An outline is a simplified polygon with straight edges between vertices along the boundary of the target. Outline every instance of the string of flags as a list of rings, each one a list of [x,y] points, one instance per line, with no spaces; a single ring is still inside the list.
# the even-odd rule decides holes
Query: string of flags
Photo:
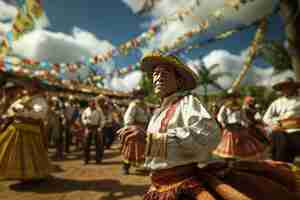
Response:
[[[156,24],[150,26],[148,30],[137,37],[130,40],[124,43],[113,49],[111,49],[103,53],[96,55],[92,57],[84,58],[83,60],[76,63],[68,63],[64,64],[54,63],[50,63],[47,61],[33,61],[35,64],[44,63],[57,66],[59,65],[64,66],[74,66],[79,64],[77,63],[82,63],[87,66],[92,65],[104,63],[110,60],[114,57],[124,55],[122,56],[127,56],[130,51],[139,47],[146,46],[148,41],[155,37],[161,30],[161,26],[166,25],[171,22],[179,20],[184,22],[184,18],[191,16],[195,18],[193,14],[201,5],[200,0],[195,0],[195,2],[191,7],[181,9],[177,11],[169,16],[165,16],[158,19]],[[209,24],[208,20],[203,20],[197,17],[197,21],[202,25],[202,27],[198,27],[184,34],[184,36],[178,37],[173,46],[164,48],[172,48],[181,44],[186,37],[190,38],[194,35],[201,33],[203,29],[203,26],[207,26],[206,29],[208,29]],[[35,11],[37,17],[41,16],[43,12],[39,0],[18,0],[21,8],[25,7],[25,3],[26,1],[28,6],[33,5],[33,2],[36,2]],[[219,20],[223,17],[224,7],[216,10],[209,16]],[[14,31],[7,33],[8,42],[9,45],[5,45],[8,43],[4,41],[4,49],[12,46],[12,41],[17,40],[11,36]],[[32,30],[33,23],[28,23],[28,30]],[[20,21],[20,24],[24,24],[23,20],[16,20],[17,22]],[[1,49],[0,54],[1,56]]]
[[[16,0],[17,8],[18,6],[18,11],[16,16],[13,22],[11,31],[7,32],[3,40],[1,41],[0,46],[0,57],[4,57],[12,48],[13,44],[13,42],[17,40],[25,34],[33,30],[37,24],[38,20],[45,16],[44,13],[40,0]]]
[[[36,63],[32,60],[28,59],[21,59],[17,57],[5,57],[4,59],[0,59],[0,71],[13,72],[17,74],[45,80],[59,84],[62,83],[68,83],[77,84],[81,81],[75,80],[67,80],[66,75],[65,67],[68,67],[69,71],[66,73],[73,73],[76,77],[77,69],[80,67],[76,65],[65,64],[65,66],[61,67],[58,65],[50,66],[49,63]],[[248,25],[244,25],[233,29],[230,29],[206,40],[196,44],[192,44],[185,47],[173,50],[175,54],[183,51],[188,52],[195,48],[200,48],[210,44],[230,37],[237,33],[247,29],[258,24],[258,20]],[[103,71],[96,75],[89,76],[86,80],[90,80],[94,82],[100,81],[109,76],[117,75],[118,76],[122,76],[136,70],[140,69],[140,62],[123,67],[110,73],[106,73]],[[163,47],[156,50],[164,53],[170,51],[169,47]]]
[[[194,11],[195,7],[196,6],[176,12],[174,16],[162,19],[159,23],[150,27],[148,31],[133,39],[103,54],[100,54],[77,63],[51,63],[47,61],[36,61],[31,59],[14,57],[5,57],[1,58],[2,51],[6,53],[1,47],[0,52],[0,70],[2,71],[11,72],[36,78],[43,79],[49,82],[61,84],[79,84],[80,80],[67,80],[66,74],[70,73],[74,74],[74,77],[78,77],[79,69],[82,67],[92,67],[99,63],[106,62],[114,56],[121,55],[127,55],[130,49],[134,49],[147,44],[147,41],[153,38],[160,30],[160,26],[164,25],[173,20],[184,20],[184,17],[191,16]],[[24,34],[33,29],[36,21],[44,14],[39,0],[18,0],[20,9],[14,22],[15,28],[9,33],[4,41],[8,43],[8,49],[12,43]],[[162,47],[158,49],[161,52],[167,52],[178,49],[184,49],[185,51],[202,46],[206,43],[208,44],[229,37],[240,30],[235,30],[227,31],[198,45],[181,48],[179,47],[194,36],[204,32],[209,28],[209,24],[208,20],[198,20],[200,21],[197,27],[177,38],[174,43]],[[140,68],[140,62],[109,73],[100,70],[95,74],[89,77],[87,80],[98,81],[115,74],[121,76]],[[211,16],[219,20],[222,16],[223,7],[214,12]],[[196,5],[199,6],[199,1],[196,1]]]

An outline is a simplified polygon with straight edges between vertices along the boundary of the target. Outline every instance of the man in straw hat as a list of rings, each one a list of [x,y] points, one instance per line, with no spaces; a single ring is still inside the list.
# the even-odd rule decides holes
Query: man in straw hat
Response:
[[[96,163],[98,164],[101,162],[103,155],[104,148],[103,137],[101,130],[104,124],[104,118],[105,120],[103,113],[101,109],[97,104],[97,101],[94,99],[89,102],[89,106],[83,111],[81,118],[82,122],[85,127],[84,151],[84,164],[88,164],[90,160],[90,153],[92,141],[94,141],[94,143],[96,147]]]
[[[145,166],[151,170],[151,187],[144,197],[145,200],[205,199],[223,199],[230,200],[253,199],[299,199],[295,192],[297,187],[296,182],[296,177],[289,167],[283,163],[278,164],[266,162],[240,161],[233,162],[229,164],[225,162],[207,162],[210,156],[210,154],[220,141],[220,131],[218,125],[198,99],[192,95],[189,91],[195,88],[197,84],[197,74],[190,68],[173,56],[163,56],[158,54],[155,54],[144,57],[141,63],[142,70],[151,76],[155,93],[161,98],[161,105],[159,109],[155,111],[149,123],[147,130],[147,142]],[[129,140],[134,140],[134,136],[129,136]],[[201,168],[197,163],[202,163]],[[281,173],[285,173],[284,177]]]
[[[272,159],[277,160],[289,162],[293,162],[296,155],[300,155],[300,98],[298,94],[298,90],[300,87],[300,82],[288,77],[287,79],[278,83],[273,85],[273,89],[281,92],[282,96],[274,101],[269,107],[264,115],[263,120],[266,124],[270,126],[271,139],[273,144],[272,151]]]

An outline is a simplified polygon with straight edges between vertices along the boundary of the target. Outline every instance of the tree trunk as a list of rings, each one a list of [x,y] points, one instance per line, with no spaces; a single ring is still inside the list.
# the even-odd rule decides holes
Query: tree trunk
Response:
[[[208,88],[207,84],[204,84],[203,88],[204,86],[204,103],[207,107],[208,103],[208,90],[207,86]]]
[[[299,1],[297,0],[281,0],[280,3],[280,14],[282,18],[285,25],[285,31],[288,42],[288,51],[290,56],[296,79],[300,81],[300,37],[299,39],[300,31],[300,15],[298,14],[299,8]]]
[[[266,32],[267,26],[267,20],[263,18],[258,28],[252,43],[249,50],[248,54],[244,63],[244,65],[240,73],[237,78],[234,82],[232,86],[232,89],[235,90],[238,88],[241,82],[245,76],[247,72],[251,66],[254,59],[255,58],[258,45],[263,41]]]

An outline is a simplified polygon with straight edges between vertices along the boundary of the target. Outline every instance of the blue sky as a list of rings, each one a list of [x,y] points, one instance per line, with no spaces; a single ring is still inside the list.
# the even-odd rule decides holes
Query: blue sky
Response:
[[[137,36],[145,30],[143,23],[147,22],[150,18],[139,16],[134,14],[127,5],[120,0],[101,1],[91,0],[74,0],[70,1],[62,0],[44,0],[43,5],[49,18],[51,25],[48,30],[59,32],[70,33],[75,26],[95,34],[98,38],[110,41],[113,45],[117,45]],[[235,36],[218,43],[211,45],[204,49],[195,49],[189,56],[193,57],[208,54],[211,50],[218,49],[225,49],[232,53],[238,53],[247,47],[251,41],[255,29],[251,29],[235,35]],[[282,26],[278,17],[273,17],[271,25],[268,31],[268,38],[283,38],[282,31]],[[128,64],[133,61],[126,62],[126,58],[121,58],[122,62]]]
[[[46,30],[38,30],[28,34],[15,44],[14,52],[19,56],[40,60],[48,60],[53,63],[77,62],[83,57],[91,57],[112,47],[110,45],[116,46],[142,34],[147,28],[145,25],[161,16],[168,16],[168,13],[173,13],[184,7],[194,6],[195,0],[162,0],[162,5],[154,10],[152,17],[140,16],[133,13],[135,3],[131,4],[128,2],[135,2],[139,0],[111,0],[107,1],[93,0],[42,0],[42,4],[50,22],[50,26]],[[218,72],[234,72],[235,76],[230,79],[226,78],[219,80],[219,84],[229,87],[234,79],[241,69],[245,58],[243,53],[250,45],[256,30],[252,27],[231,37],[200,49],[193,49],[190,53],[178,55],[186,61],[193,61],[198,62],[197,58],[202,57],[207,67],[211,66],[215,64],[219,64]],[[187,17],[183,22],[177,21],[164,26],[161,32],[156,36],[154,41],[151,41],[151,45],[144,48],[135,50],[127,56],[121,56],[113,57],[114,66],[109,63],[103,63],[98,67],[111,70],[114,67],[125,67],[129,64],[135,64],[141,57],[145,50],[148,51],[164,44],[173,44],[176,38],[181,36],[187,31],[191,30],[198,22],[191,18]],[[262,1],[256,1],[242,8],[238,11],[228,8],[225,14],[227,18],[226,25],[234,23],[243,23],[250,22],[259,18],[270,12],[276,0],[266,0]],[[270,84],[272,76],[272,70],[262,70],[252,66],[251,71],[247,73],[246,84]],[[118,77],[113,80],[108,80],[108,85],[107,87],[120,90],[126,87],[129,90],[136,86],[138,74],[126,77]],[[267,36],[268,39],[284,39],[283,26],[278,16],[274,16],[270,19]],[[201,15],[207,16],[221,7],[222,7],[222,0],[215,1],[203,0],[209,2],[196,8],[196,15],[201,18]],[[189,43],[195,43],[205,40],[209,34],[202,34],[189,41]],[[265,67],[271,66],[256,58],[254,66]],[[1,9],[1,0],[0,1],[0,18],[1,12],[9,10],[5,7]],[[79,28],[79,32],[74,31],[75,27]],[[224,24],[221,19],[219,26]]]
[[[73,27],[76,26],[87,31],[94,33],[100,39],[105,39],[111,41],[115,45],[123,42],[140,34],[143,30],[141,24],[147,19],[144,17],[138,16],[133,13],[128,6],[127,6],[120,0],[111,0],[107,1],[91,0],[44,0],[43,5],[51,24],[50,30],[57,32],[62,31],[60,32],[70,33]]]

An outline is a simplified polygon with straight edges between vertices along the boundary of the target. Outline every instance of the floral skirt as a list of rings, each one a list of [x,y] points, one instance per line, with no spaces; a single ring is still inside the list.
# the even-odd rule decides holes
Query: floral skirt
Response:
[[[7,179],[24,180],[39,179],[47,177],[51,171],[51,165],[47,153],[47,148],[45,142],[45,138],[41,130],[40,125],[36,124],[22,123],[11,123],[0,135],[0,177]]]
[[[260,159],[267,149],[267,145],[252,135],[251,136],[250,131],[257,131],[253,129],[243,128],[239,128],[241,129],[224,129],[222,133],[222,137],[220,142],[216,149],[213,152],[213,154],[219,157],[224,158],[249,159]]]
[[[157,172],[151,175],[152,183],[149,190],[144,196],[144,200],[177,200],[181,199],[188,200],[265,200],[269,199],[276,200],[296,200],[300,199],[300,173],[297,167],[285,163],[270,161],[236,161],[230,164],[223,162],[211,164],[203,168],[199,168],[195,165],[174,168],[165,170],[159,170],[165,172]]]

